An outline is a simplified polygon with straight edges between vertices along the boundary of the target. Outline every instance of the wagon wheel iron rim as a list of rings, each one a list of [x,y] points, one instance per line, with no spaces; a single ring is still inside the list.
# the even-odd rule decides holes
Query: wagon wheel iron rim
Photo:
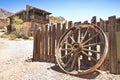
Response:
[[[95,25],[91,24],[83,24],[79,25],[72,27],[65,32],[60,39],[56,48],[56,60],[61,69],[65,72],[74,75],[78,75],[87,74],[96,70],[103,62],[107,54],[108,48],[108,43],[107,38],[105,34],[102,29]],[[99,37],[99,40],[95,39]],[[91,63],[93,64],[91,67]],[[95,41],[96,40],[98,41]]]

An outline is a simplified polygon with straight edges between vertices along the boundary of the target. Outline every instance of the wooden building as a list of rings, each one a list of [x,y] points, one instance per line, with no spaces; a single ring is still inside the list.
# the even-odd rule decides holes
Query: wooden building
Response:
[[[44,10],[40,9],[27,5],[26,4],[26,9],[24,10],[22,10],[16,13],[11,16],[8,17],[10,21],[9,24],[9,26],[7,28],[9,32],[12,32],[13,31],[12,22],[13,24],[13,19],[16,15],[17,16],[24,21],[23,33],[25,30],[26,34],[26,35],[30,36],[33,35],[33,32],[36,27],[39,27],[44,25],[48,23],[49,23],[49,15],[52,14]]]

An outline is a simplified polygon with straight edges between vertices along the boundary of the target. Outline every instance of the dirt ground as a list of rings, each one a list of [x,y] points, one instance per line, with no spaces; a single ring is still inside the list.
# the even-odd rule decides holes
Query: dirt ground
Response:
[[[120,75],[117,75],[111,74],[107,71],[101,71],[99,70],[87,75],[79,76],[74,76],[67,74],[63,73],[59,67],[53,63],[43,62],[31,62],[31,60],[33,52],[33,41],[31,40],[17,40],[13,41],[6,39],[0,38],[0,80],[120,80]]]

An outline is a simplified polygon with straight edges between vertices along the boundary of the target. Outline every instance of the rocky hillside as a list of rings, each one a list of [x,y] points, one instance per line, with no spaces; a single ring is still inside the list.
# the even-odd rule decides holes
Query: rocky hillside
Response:
[[[12,13],[1,8],[0,9],[0,28],[4,28],[3,27],[8,25],[8,19],[5,19],[9,16],[13,14]]]
[[[0,9],[0,19],[4,19],[11,15],[12,15],[12,13],[1,8]]]
[[[50,16],[49,19],[50,23],[65,23],[67,20],[64,18],[60,16],[58,17],[54,16]]]

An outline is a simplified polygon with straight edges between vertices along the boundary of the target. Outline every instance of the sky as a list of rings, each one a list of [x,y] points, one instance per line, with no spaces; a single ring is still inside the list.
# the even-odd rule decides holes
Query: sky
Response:
[[[53,14],[51,15],[54,16],[61,16],[68,20],[69,21],[75,21],[73,22],[79,21],[83,21],[87,20],[90,21],[93,16],[97,16],[97,20],[99,20],[99,18],[101,18],[105,20],[109,19],[108,18],[108,17],[116,15],[116,17],[120,17],[120,0],[0,0],[0,8],[2,8],[6,10],[14,13],[19,11],[23,9],[25,9],[26,5],[30,5],[47,11]]]

